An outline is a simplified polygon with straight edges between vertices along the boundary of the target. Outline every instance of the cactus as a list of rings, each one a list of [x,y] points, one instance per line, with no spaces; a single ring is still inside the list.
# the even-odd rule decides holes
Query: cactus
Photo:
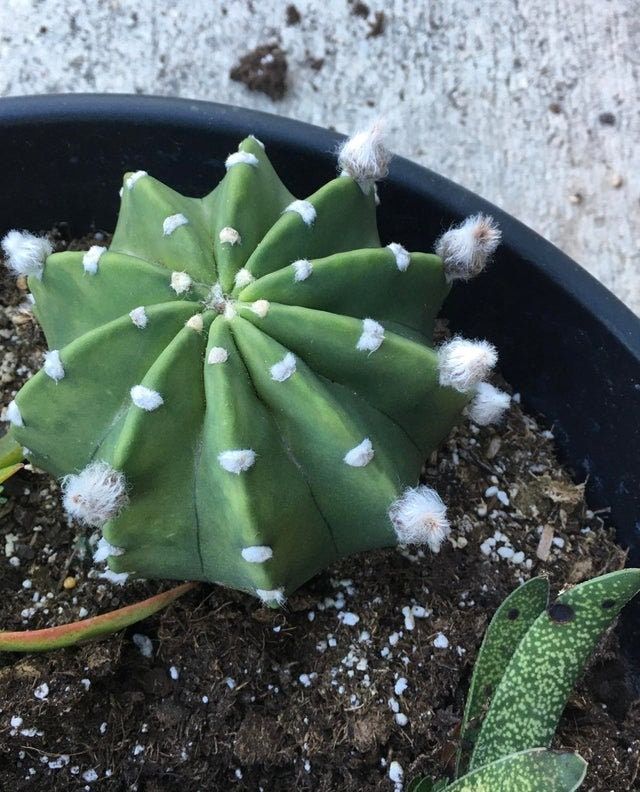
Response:
[[[85,252],[52,253],[47,240],[13,230],[2,240],[9,267],[27,278],[49,347],[42,369],[26,384],[6,410],[12,433],[34,464],[63,478],[64,504],[72,518],[103,530],[97,559],[108,562],[110,578],[121,583],[129,573],[138,577],[213,581],[251,592],[273,607],[335,558],[400,542],[424,542],[436,551],[450,530],[444,505],[433,490],[416,484],[425,458],[448,433],[464,409],[480,424],[498,420],[510,398],[484,381],[497,359],[492,344],[453,338],[435,350],[432,339],[434,320],[453,282],[476,275],[496,248],[500,234],[490,217],[476,216],[445,232],[436,245],[439,255],[409,252],[397,242],[381,246],[376,225],[377,180],[386,174],[389,158],[376,125],[346,141],[338,155],[341,174],[305,200],[295,200],[277,176],[260,141],[250,135],[226,161],[226,176],[202,200],[183,196],[141,171],[125,174],[117,226],[109,248],[95,245]]]

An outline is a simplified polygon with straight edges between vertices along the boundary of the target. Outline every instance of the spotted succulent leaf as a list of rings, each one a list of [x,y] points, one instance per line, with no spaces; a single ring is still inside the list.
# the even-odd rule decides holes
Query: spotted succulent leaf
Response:
[[[474,747],[469,767],[475,769],[514,753],[536,746],[549,746],[560,717],[575,683],[606,629],[611,625],[624,605],[640,590],[640,569],[625,569],[582,583],[560,594],[553,604],[535,620],[518,645],[500,681]]]
[[[483,719],[508,665],[520,642],[534,622],[547,607],[549,592],[548,579],[541,577],[537,577],[529,580],[509,595],[502,603],[494,615],[487,629],[475,663],[460,732],[460,745],[457,762],[456,775],[463,773],[466,767]]]
[[[587,764],[581,757],[573,753],[563,753],[536,748],[506,756],[476,769],[445,788],[446,792],[504,792],[567,792],[573,792],[581,786],[586,774]],[[415,792],[422,792],[419,787]]]
[[[404,541],[421,541],[436,551],[450,530],[443,504],[431,489],[415,486],[424,460],[457,420],[496,358],[493,346],[479,343],[432,349],[434,319],[460,266],[460,244],[454,259],[407,251],[397,242],[381,248],[377,230],[374,181],[386,172],[387,161],[377,131],[356,136],[340,158],[342,173],[305,200],[296,200],[279,180],[260,142],[249,136],[226,161],[226,175],[212,192],[201,199],[183,196],[142,171],[125,174],[118,223],[110,246],[50,255],[49,242],[15,231],[2,243],[12,271],[28,275],[37,313],[50,347],[43,368],[23,388],[6,411],[16,440],[30,449],[29,459],[63,479],[65,504],[73,517],[100,528],[111,549],[106,560],[113,574],[214,581],[252,592],[269,604],[277,604],[312,575],[342,555]],[[463,234],[474,268],[487,257],[487,245],[473,223]]]

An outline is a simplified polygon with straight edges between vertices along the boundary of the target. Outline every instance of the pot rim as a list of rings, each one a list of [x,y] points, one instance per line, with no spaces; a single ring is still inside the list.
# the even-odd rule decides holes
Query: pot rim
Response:
[[[290,146],[302,153],[333,162],[336,148],[345,136],[311,124],[257,110],[208,101],[159,96],[123,94],[78,93],[70,94],[29,95],[0,98],[0,126],[9,127],[27,124],[54,125],[60,122],[113,123],[134,121],[144,126],[170,122],[181,127],[195,126],[241,135],[249,126],[257,135],[283,147]],[[464,187],[431,170],[400,156],[394,156],[386,182],[398,183],[425,201],[438,203],[451,215],[462,217],[479,211],[493,215],[503,231],[502,246],[515,252],[601,324],[634,358],[640,360],[640,319],[618,298],[577,263],[547,240],[512,216]]]

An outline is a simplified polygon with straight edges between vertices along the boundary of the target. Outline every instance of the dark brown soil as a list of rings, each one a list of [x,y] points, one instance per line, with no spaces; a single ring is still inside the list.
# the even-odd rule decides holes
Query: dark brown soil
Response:
[[[252,91],[258,91],[264,93],[274,100],[282,99],[286,91],[287,61],[285,53],[276,43],[259,46],[242,57],[230,72],[231,79],[243,83]]]
[[[489,619],[504,596],[530,575],[548,574],[555,588],[621,567],[625,559],[601,518],[586,507],[581,486],[574,484],[555,459],[551,434],[515,404],[501,428],[480,430],[465,423],[426,465],[424,479],[435,484],[448,503],[454,528],[451,541],[439,554],[393,549],[344,560],[303,587],[280,612],[266,609],[248,595],[204,585],[161,614],[103,642],[44,655],[0,655],[0,789],[57,792],[79,789],[200,792],[204,790],[325,791],[394,790],[387,771],[392,760],[400,762],[407,780],[420,773],[439,775],[450,770],[464,698],[476,652]],[[168,587],[160,582],[136,582],[121,588],[98,578],[91,562],[90,537],[68,525],[59,510],[57,482],[37,470],[27,470],[8,482],[0,517],[5,554],[0,557],[0,622],[5,628],[26,629],[61,623],[130,603]],[[632,688],[613,633],[604,642],[563,717],[556,744],[577,750],[591,763],[585,790],[620,792],[637,788],[640,757],[640,702]],[[25,294],[4,276],[0,312],[0,375],[3,404],[41,363],[44,339],[21,305]],[[542,539],[552,540],[546,561],[536,557]],[[510,547],[517,555],[505,559],[495,550]],[[150,639],[151,656],[142,656],[143,638]],[[76,587],[64,590],[61,582],[71,575]]]

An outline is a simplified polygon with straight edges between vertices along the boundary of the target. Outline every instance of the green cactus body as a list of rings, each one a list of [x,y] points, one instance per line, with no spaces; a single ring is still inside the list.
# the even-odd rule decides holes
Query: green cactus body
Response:
[[[484,721],[471,758],[470,769],[476,769],[513,753],[531,748],[549,745],[572,688],[605,630],[610,626],[622,608],[640,589],[640,569],[626,569],[585,582],[561,594],[551,606],[535,620],[518,645],[503,675]]]
[[[547,578],[538,577],[529,580],[509,595],[503,602],[495,613],[487,630],[475,664],[466,704],[461,731],[456,775],[460,775],[466,768],[471,750],[479,733],[482,720],[488,709],[497,688],[518,645],[534,622],[547,607],[549,591]]]
[[[141,171],[125,175],[118,223],[110,247],[48,255],[43,271],[29,277],[37,314],[52,352],[48,364],[17,394],[12,433],[37,465],[59,476],[76,476],[96,462],[105,463],[102,480],[118,505],[103,519],[84,518],[86,522],[103,525],[104,536],[114,549],[107,561],[112,572],[139,576],[214,581],[256,593],[273,605],[339,556],[398,542],[388,511],[406,488],[416,484],[424,458],[448,432],[474,394],[471,390],[442,384],[438,352],[431,347],[434,319],[451,285],[441,257],[380,246],[376,225],[374,191],[345,173],[322,187],[305,201],[296,201],[279,180],[258,140],[249,136],[227,162],[227,173],[219,185],[203,199],[185,198]],[[127,491],[116,501],[117,478],[123,474]]]

